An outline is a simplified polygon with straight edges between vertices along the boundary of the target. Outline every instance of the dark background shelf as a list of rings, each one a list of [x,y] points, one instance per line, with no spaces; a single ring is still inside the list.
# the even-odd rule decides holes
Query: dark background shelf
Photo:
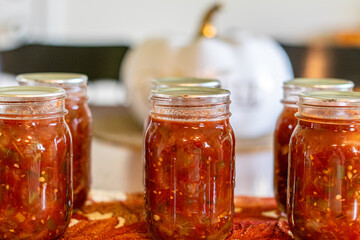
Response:
[[[1,60],[1,67],[2,71],[15,74],[30,72],[75,72],[87,74],[90,80],[102,78],[119,79],[119,71],[124,56],[129,47],[127,46],[80,46],[57,46],[33,44],[20,47],[14,50],[0,52]],[[360,48],[322,47],[296,46],[283,44],[284,49],[288,54],[292,63],[294,71],[296,77],[331,77],[349,79],[360,85]]]

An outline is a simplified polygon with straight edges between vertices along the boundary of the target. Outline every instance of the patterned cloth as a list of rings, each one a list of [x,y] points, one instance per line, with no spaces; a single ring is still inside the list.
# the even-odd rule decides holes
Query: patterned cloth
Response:
[[[80,210],[74,212],[70,225],[62,240],[88,240],[98,239],[121,240],[150,240],[151,238],[147,231],[146,225],[144,219],[144,203],[142,194],[133,194],[113,193],[97,191],[93,191],[87,204]],[[274,198],[260,198],[237,196],[235,199],[235,215],[233,229],[231,233],[227,239],[235,239],[248,240],[259,239],[263,240],[270,239],[275,239],[282,240],[293,239],[286,220],[279,218],[275,211],[276,205]]]

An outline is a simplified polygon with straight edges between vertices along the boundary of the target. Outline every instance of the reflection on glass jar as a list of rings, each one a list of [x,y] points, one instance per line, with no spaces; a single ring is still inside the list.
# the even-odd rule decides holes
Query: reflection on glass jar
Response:
[[[0,239],[55,239],[64,233],[69,223],[72,212],[72,146],[70,133],[64,118],[66,111],[64,107],[65,90],[51,87],[5,87],[0,89]]]
[[[67,123],[71,131],[73,143],[73,173],[74,203],[74,207],[78,208],[82,207],[86,200],[90,188],[91,180],[90,172],[91,154],[92,121],[91,113],[87,103],[87,76],[81,74],[67,73],[31,73],[27,74],[22,74],[17,76],[17,79],[20,85],[37,86],[39,85],[60,87],[65,89],[67,97],[65,102],[65,106],[69,113],[65,117]]]
[[[337,79],[321,79],[299,78],[294,79],[284,83],[284,98],[282,102],[284,106],[283,110],[278,119],[276,124],[276,128],[274,136],[274,186],[275,198],[278,204],[278,208],[283,215],[286,209],[287,176],[288,170],[288,159],[289,143],[291,135],[297,123],[297,119],[294,116],[298,109],[296,104],[298,100],[298,94],[305,91],[351,91],[354,85],[352,81]]]
[[[153,91],[151,95],[152,107],[150,123],[145,135],[145,172],[146,218],[151,235],[157,239],[225,239],[232,226],[233,215],[234,181],[234,135],[229,122],[229,94],[227,90],[212,88],[197,88],[164,88]]]
[[[288,201],[287,212],[290,227],[295,237],[301,239],[343,239],[347,240],[360,238],[360,210],[359,206],[360,194],[360,93],[348,92],[306,92],[300,95],[298,117],[299,121],[293,133],[290,143],[288,189]]]

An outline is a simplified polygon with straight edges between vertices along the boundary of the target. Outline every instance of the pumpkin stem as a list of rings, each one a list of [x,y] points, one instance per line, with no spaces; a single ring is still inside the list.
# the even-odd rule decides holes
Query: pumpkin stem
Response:
[[[208,10],[203,18],[198,36],[199,37],[213,38],[216,36],[217,32],[215,26],[211,23],[214,15],[218,10],[222,7],[220,3],[217,3]]]

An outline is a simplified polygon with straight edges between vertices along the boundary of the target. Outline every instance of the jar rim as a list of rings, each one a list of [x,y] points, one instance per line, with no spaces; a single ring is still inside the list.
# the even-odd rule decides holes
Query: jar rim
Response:
[[[64,89],[56,87],[39,86],[33,87],[35,86],[13,86],[11,87],[0,87],[0,102],[13,102],[36,101],[44,101],[53,99],[64,98],[66,97],[66,93]]]
[[[86,75],[77,73],[73,73],[51,72],[43,72],[41,73],[31,73],[21,74],[16,76],[16,80],[20,83],[28,82],[32,82],[40,84],[49,84],[47,85],[56,84],[62,84],[70,86],[82,85],[82,84],[86,85],[87,84],[88,78]]]
[[[220,86],[220,81],[216,79],[199,78],[189,77],[165,77],[163,78],[158,78],[154,79],[151,81],[152,89],[170,87],[206,87],[219,88]]]

